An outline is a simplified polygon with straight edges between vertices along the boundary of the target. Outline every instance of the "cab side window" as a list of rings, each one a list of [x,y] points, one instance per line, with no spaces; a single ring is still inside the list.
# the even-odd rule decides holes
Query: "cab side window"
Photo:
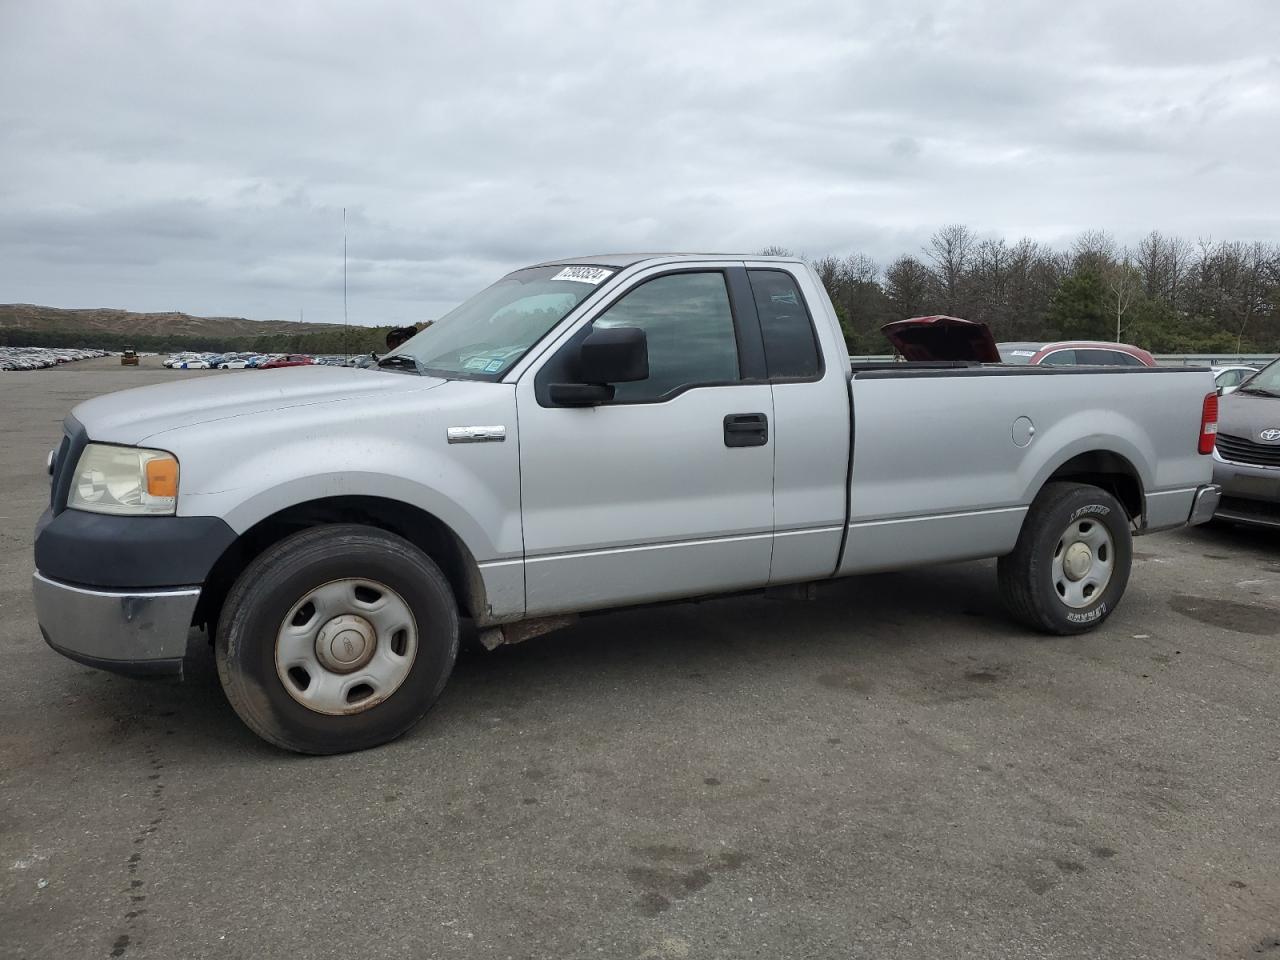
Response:
[[[655,278],[630,291],[593,322],[594,328],[637,327],[646,331],[650,375],[646,380],[616,384],[614,403],[650,402],[664,399],[690,386],[723,384],[739,380],[739,361],[733,317],[724,274],[718,271],[671,274]]]
[[[813,325],[801,294],[792,276],[785,271],[770,269],[752,269],[748,273],[762,333],[767,372],[770,379],[811,379],[821,372],[821,361]]]
[[[1064,350],[1059,350],[1049,354],[1039,362],[1044,365],[1071,365],[1076,363],[1076,351],[1069,349]]]

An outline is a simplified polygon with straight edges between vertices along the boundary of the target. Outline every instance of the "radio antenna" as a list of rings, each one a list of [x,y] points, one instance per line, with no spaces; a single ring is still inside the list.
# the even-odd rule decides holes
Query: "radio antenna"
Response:
[[[347,214],[345,206],[343,212],[343,297],[344,319],[344,331],[343,342],[345,359],[349,359],[350,354],[349,347],[348,295],[347,272]]]

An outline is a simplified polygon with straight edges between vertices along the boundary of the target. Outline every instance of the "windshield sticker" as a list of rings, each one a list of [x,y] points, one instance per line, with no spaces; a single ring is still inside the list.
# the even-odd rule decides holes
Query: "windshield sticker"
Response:
[[[606,279],[611,275],[612,271],[606,268],[576,265],[567,267],[550,279],[580,282],[595,285]]]
[[[1009,352],[1011,356],[1026,357],[1031,357],[1035,356],[1035,351],[1021,350],[1013,350]]]
[[[499,371],[507,364],[507,356],[481,355],[467,357],[462,364],[462,369],[480,372],[490,373]]]

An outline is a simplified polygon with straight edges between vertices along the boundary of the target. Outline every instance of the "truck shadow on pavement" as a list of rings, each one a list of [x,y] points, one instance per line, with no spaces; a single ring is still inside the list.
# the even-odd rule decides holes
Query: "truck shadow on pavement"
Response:
[[[588,707],[594,702],[617,699],[617,688],[639,691],[650,685],[659,690],[677,681],[713,681],[730,689],[757,683],[762,676],[797,674],[827,687],[858,691],[861,681],[847,671],[832,669],[836,661],[891,659],[904,648],[945,650],[963,639],[1010,644],[1053,642],[1019,627],[1005,616],[996,589],[993,563],[981,561],[824,583],[813,600],[772,599],[757,595],[658,605],[587,616],[552,634],[490,652],[466,645],[438,705],[408,738],[432,737],[434,729],[471,724],[499,709],[504,713],[542,699]],[[89,726],[106,734],[92,747],[110,749],[145,728],[185,749],[242,752],[247,748],[278,757],[280,752],[264,744],[241,725],[222,695],[211,650],[191,661],[183,683],[136,680],[82,669],[68,685],[66,710],[100,712]],[[975,668],[968,679],[977,684],[998,680],[998,671]]]
[[[1246,562],[1256,561],[1263,569],[1280,570],[1280,528],[1241,525],[1216,521],[1202,526],[1190,527],[1181,532],[1191,543],[1205,548],[1202,555],[1205,559],[1222,561],[1237,560]]]

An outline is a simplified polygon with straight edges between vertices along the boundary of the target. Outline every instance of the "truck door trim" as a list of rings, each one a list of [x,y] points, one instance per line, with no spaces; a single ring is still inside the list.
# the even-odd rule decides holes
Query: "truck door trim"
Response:
[[[775,535],[771,532],[762,532],[718,537],[656,541],[644,543],[619,545],[582,550],[577,550],[530,555],[525,558],[525,562],[531,564],[551,560],[574,559],[693,546],[714,545],[770,539]]]

